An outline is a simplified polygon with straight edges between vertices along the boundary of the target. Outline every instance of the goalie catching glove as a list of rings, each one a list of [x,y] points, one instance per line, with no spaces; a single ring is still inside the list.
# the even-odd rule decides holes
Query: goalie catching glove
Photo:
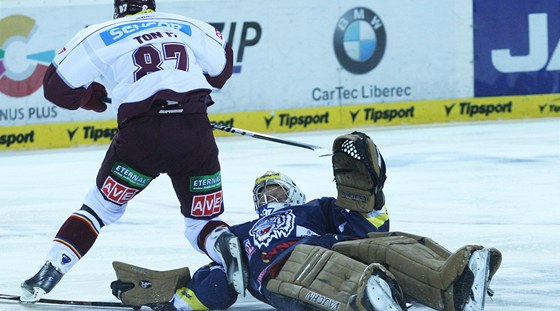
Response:
[[[386,177],[386,166],[380,151],[368,135],[355,131],[350,134],[340,136],[336,138],[333,144],[333,154],[332,159],[334,176],[338,193],[336,203],[340,207],[350,210],[364,213],[368,213],[374,210],[380,210],[384,205],[384,195],[382,191]]]

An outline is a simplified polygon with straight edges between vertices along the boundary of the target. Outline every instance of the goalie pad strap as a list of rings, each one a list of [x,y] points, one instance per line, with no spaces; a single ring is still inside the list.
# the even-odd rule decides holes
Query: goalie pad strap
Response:
[[[475,245],[465,246],[452,254],[447,250],[432,240],[427,238],[399,232],[382,233],[367,234],[372,238],[335,243],[333,250],[357,259],[363,262],[376,262],[385,265],[395,277],[407,296],[434,309],[443,310],[448,306],[453,306],[453,283],[463,272],[468,263],[470,255],[474,250],[481,249],[483,246]]]
[[[362,304],[367,282],[372,273],[379,265],[366,265],[350,258],[327,249],[316,246],[300,244],[294,250],[280,271],[277,277],[268,281],[266,287],[269,291],[289,299],[294,299],[306,305],[306,309],[350,311],[356,309],[365,310]]]
[[[148,304],[157,303],[169,302],[176,290],[189,282],[191,278],[188,267],[165,271],[156,271],[136,266],[121,262],[115,261],[113,265],[117,278],[120,281],[135,284],[133,289],[123,292],[121,298],[123,304],[134,306],[140,306]]]

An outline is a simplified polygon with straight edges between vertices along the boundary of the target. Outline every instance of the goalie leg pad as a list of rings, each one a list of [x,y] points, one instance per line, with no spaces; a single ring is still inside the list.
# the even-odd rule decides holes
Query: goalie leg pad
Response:
[[[489,268],[490,268],[489,275],[489,279],[491,280],[498,269],[501,265],[502,259],[502,255],[500,251],[495,248],[488,248],[490,257]]]
[[[156,271],[136,266],[121,262],[116,261],[112,264],[119,282],[126,283],[130,283],[134,285],[132,289],[122,292],[121,299],[122,303],[133,306],[140,306],[149,304],[169,302],[176,290],[186,285],[191,279],[190,273],[188,267],[165,271]]]
[[[390,272],[378,264],[366,265],[348,257],[318,246],[304,245],[298,245],[294,250],[276,278],[269,280],[266,288],[271,292],[287,298],[296,300],[305,306],[305,309],[346,311],[353,310],[371,310],[366,292],[369,279],[377,269],[390,276]],[[389,291],[389,297],[393,296]]]
[[[473,252],[483,248],[479,245],[470,245],[462,247],[458,251],[451,253],[431,239],[400,232],[383,233],[369,234],[370,238],[360,240],[340,242],[333,246],[333,250],[367,263],[374,262],[383,264],[393,273],[406,296],[430,307],[439,310],[452,310],[455,298],[453,291],[453,285],[463,273]]]

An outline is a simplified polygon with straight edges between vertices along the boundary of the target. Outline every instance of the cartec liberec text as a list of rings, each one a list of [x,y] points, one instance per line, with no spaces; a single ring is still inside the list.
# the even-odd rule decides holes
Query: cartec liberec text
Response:
[[[335,87],[331,89],[322,89],[317,87],[312,90],[312,97],[314,101],[346,100],[355,99],[387,98],[399,98],[410,97],[412,94],[412,87],[408,86],[400,87],[402,86],[392,87],[378,87],[374,85],[365,85],[358,88],[348,88],[341,86]]]

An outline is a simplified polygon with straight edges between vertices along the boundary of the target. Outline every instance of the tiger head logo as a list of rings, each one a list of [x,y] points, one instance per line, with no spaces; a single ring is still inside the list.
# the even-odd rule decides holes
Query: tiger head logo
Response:
[[[295,216],[291,210],[288,210],[275,213],[262,218],[254,224],[249,233],[253,238],[255,246],[259,248],[264,246],[265,247],[269,245],[271,241],[284,237],[288,237],[294,228]]]

